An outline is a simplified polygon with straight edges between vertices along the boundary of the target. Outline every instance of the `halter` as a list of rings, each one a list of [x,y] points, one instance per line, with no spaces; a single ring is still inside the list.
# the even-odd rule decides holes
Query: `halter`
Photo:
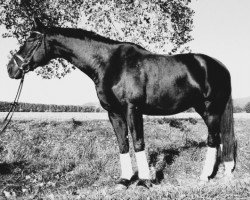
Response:
[[[38,38],[39,39],[35,46],[28,51],[30,52],[28,52],[26,57],[24,59],[21,55],[15,54],[14,54],[13,58],[15,63],[23,73],[26,73],[30,71],[31,69],[30,70],[30,65],[29,65],[31,62],[32,58],[37,50],[40,46],[42,43],[43,40],[44,42],[44,49],[45,47],[45,34],[39,33],[41,32],[33,31],[31,32],[34,33],[35,33],[39,35],[40,36],[37,36],[34,40]],[[17,58],[22,62],[21,66],[18,65],[16,58]],[[28,55],[31,54],[30,56]]]
[[[13,57],[15,59],[13,59],[15,63],[23,73],[22,72],[22,77],[20,82],[16,96],[13,103],[12,102],[11,107],[7,115],[3,121],[3,124],[1,128],[0,126],[0,135],[3,134],[7,127],[11,121],[13,115],[18,104],[19,98],[22,90],[24,79],[25,73],[29,72],[30,71],[30,67],[29,65],[33,56],[38,48],[39,48],[43,40],[44,40],[44,44],[45,52],[46,54],[45,41],[45,34],[41,34],[40,32],[32,31],[38,34],[40,35],[37,38],[39,39],[37,43],[34,47],[30,49],[26,57],[24,58],[16,53]],[[16,58],[20,59],[22,63],[21,66],[19,66],[16,60]],[[28,55],[32,52],[31,56]]]

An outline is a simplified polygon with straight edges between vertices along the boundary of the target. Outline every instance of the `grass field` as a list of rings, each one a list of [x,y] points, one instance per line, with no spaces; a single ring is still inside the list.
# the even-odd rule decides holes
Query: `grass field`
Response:
[[[206,125],[199,119],[170,119],[164,118],[150,119],[144,119],[146,147],[150,167],[156,170],[151,173],[156,182],[150,190],[140,187],[136,187],[136,181],[125,191],[115,191],[115,182],[119,177],[119,152],[114,133],[110,124],[107,120],[80,121],[72,119],[64,121],[38,120],[23,120],[13,121],[5,134],[1,136],[0,143],[0,199],[127,199],[150,199],[154,200],[161,199],[250,199],[250,119],[237,119],[234,124],[239,146],[237,167],[232,180],[223,179],[223,165],[220,166],[217,176],[206,184],[202,184],[198,180],[203,165],[205,150],[205,142],[207,135]],[[136,171],[135,159],[131,149],[134,171]]]

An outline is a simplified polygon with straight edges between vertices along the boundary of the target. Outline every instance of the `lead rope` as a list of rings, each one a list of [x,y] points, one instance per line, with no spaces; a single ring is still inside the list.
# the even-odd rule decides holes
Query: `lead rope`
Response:
[[[0,135],[2,135],[5,131],[7,127],[11,121],[12,118],[15,111],[16,107],[18,104],[19,98],[22,90],[24,79],[25,74],[24,72],[20,82],[16,96],[13,103],[12,102],[11,107],[8,113],[3,121],[3,124],[0,130]]]

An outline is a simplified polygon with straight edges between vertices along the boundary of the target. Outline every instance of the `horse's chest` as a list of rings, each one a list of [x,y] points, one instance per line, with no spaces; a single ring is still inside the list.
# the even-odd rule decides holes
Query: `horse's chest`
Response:
[[[104,109],[109,110],[111,105],[111,101],[110,103],[108,92],[104,89],[100,87],[96,87],[96,89],[97,95],[101,105]]]
[[[102,87],[96,87],[97,95],[102,106],[107,110],[125,106],[126,104],[131,103],[137,104],[142,103],[143,99],[143,88],[140,83],[137,82],[132,79],[126,78],[128,79],[119,82],[115,84],[108,88]]]

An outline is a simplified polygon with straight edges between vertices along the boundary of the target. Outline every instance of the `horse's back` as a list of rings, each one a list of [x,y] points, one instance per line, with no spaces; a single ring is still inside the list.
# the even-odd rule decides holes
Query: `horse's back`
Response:
[[[192,107],[219,96],[227,96],[227,93],[231,93],[230,82],[230,75],[224,66],[218,61],[208,56],[201,54],[180,54],[171,56],[152,54],[148,51],[129,45],[121,47],[121,57],[123,61],[118,81],[113,86],[113,91],[117,99],[124,104],[131,103],[139,106],[144,114],[161,115],[178,113]]]
[[[145,73],[147,82],[145,84],[145,102],[144,106],[145,114],[172,114],[180,112],[185,110],[193,106],[194,100],[201,101],[202,97],[202,93],[205,89],[204,78],[205,80],[205,70],[201,67],[192,54],[181,54],[173,56],[152,55],[145,58],[142,65]]]

